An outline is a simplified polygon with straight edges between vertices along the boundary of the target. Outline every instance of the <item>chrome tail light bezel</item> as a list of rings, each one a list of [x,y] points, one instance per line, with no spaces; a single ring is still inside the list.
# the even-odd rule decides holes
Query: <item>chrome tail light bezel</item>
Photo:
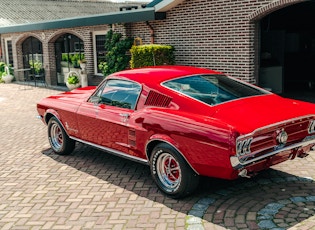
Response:
[[[253,137],[251,137],[241,140],[237,140],[236,145],[236,153],[238,157],[240,157],[251,153],[251,144],[253,140]]]
[[[315,132],[315,120],[311,119],[313,120],[310,120],[308,128],[308,133],[310,134],[314,134]]]

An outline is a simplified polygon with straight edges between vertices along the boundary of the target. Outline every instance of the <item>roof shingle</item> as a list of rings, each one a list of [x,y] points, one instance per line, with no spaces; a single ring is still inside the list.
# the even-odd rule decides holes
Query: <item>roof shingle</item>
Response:
[[[145,2],[129,2],[117,3],[108,1],[96,0],[29,0],[25,1],[17,0],[0,0],[0,8],[2,9],[0,15],[0,27],[7,26],[53,20],[77,17],[84,16],[101,14],[113,12],[118,12],[120,7],[133,5],[141,7]]]

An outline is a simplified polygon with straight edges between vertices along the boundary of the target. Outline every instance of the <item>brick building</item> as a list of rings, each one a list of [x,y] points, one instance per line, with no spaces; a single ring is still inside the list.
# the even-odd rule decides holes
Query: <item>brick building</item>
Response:
[[[93,15],[79,18],[65,19],[61,21],[51,20],[47,22],[37,22],[36,26],[24,25],[22,28],[14,25],[0,28],[1,40],[5,42],[10,37],[12,41],[13,61],[15,68],[23,68],[23,60],[19,57],[23,56],[22,47],[23,41],[31,36],[36,37],[43,45],[44,67],[48,69],[47,79],[48,83],[53,85],[58,83],[56,70],[58,63],[55,57],[56,47],[56,41],[63,35],[76,35],[84,44],[84,53],[88,63],[89,82],[97,75],[97,52],[95,38],[98,34],[103,35],[111,28],[133,37],[140,37],[144,43],[157,43],[174,45],[176,52],[176,64],[199,66],[214,69],[270,89],[277,93],[292,90],[292,86],[308,87],[313,85],[314,75],[312,65],[315,53],[315,34],[314,29],[315,5],[314,1],[304,0],[195,0],[156,0],[147,4],[145,8],[133,8],[129,11],[123,11],[102,15],[97,18]]]

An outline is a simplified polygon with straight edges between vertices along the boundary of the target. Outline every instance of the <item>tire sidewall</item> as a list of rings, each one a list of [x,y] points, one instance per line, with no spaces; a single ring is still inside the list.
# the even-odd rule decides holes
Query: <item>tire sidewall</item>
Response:
[[[48,138],[50,145],[54,152],[59,153],[59,154],[62,153],[65,147],[64,141],[65,135],[65,133],[59,122],[58,122],[56,118],[52,118],[49,120],[48,127]],[[51,129],[53,125],[57,125],[61,131],[62,132],[62,136],[63,142],[61,148],[56,149],[53,143],[51,136]]]
[[[187,184],[187,175],[185,174],[189,173],[190,168],[188,168],[186,163],[176,150],[169,146],[165,145],[162,144],[155,147],[152,153],[150,161],[151,162],[150,166],[151,172],[151,174],[155,182],[162,192],[174,198],[180,197],[184,195]],[[178,163],[180,168],[181,174],[181,178],[179,184],[172,190],[169,189],[160,181],[157,170],[158,167],[157,164],[159,158],[163,153],[167,153],[173,156]]]

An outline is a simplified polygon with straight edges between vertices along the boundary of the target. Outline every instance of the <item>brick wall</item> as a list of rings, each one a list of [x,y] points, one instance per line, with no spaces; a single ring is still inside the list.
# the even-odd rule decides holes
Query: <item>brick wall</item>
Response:
[[[124,24],[114,25],[113,29],[117,32],[133,36],[142,38],[145,45],[151,43],[150,26],[154,27],[155,36],[154,39],[156,43],[173,45],[175,47],[176,63],[183,65],[190,65],[204,67],[224,72],[230,75],[253,83],[257,82],[259,65],[259,53],[260,41],[259,20],[270,13],[286,6],[306,1],[308,0],[185,0],[183,3],[167,12],[167,19],[159,21],[150,21],[148,25],[144,22],[129,24]],[[63,34],[68,33],[74,34],[83,40],[85,49],[85,54],[87,62],[87,70],[89,77],[89,84],[97,84],[102,78],[93,76],[94,72],[93,42],[92,35],[93,31],[105,31],[110,29],[109,25],[101,25],[93,27],[80,27],[68,29],[36,31],[27,33],[18,33],[1,35],[2,40],[7,37],[11,37],[13,48],[15,68],[18,69],[23,68],[22,49],[22,43],[28,36],[33,36],[39,39],[43,43],[44,65],[48,83],[53,85],[56,84],[56,69],[54,45],[55,40]]]
[[[259,19],[273,11],[289,5],[305,1],[306,0],[229,0],[185,0],[184,2],[168,12],[167,13],[167,20],[150,22],[155,31],[155,43],[168,44],[173,45],[176,50],[176,64],[191,65],[209,68],[227,73],[232,76],[254,83],[256,82],[258,77],[259,49]],[[150,33],[149,29],[145,23],[137,23],[132,25],[132,34],[142,38],[147,45],[150,41]]]
[[[109,25],[101,25],[103,26],[87,27],[81,27],[68,29],[52,30],[48,30],[36,31],[25,33],[17,33],[2,35],[2,39],[4,42],[4,38],[8,38],[12,39],[14,66],[15,70],[24,69],[23,62],[23,58],[22,45],[24,40],[31,36],[36,38],[42,42],[43,52],[44,61],[43,66],[45,68],[46,80],[49,85],[56,85],[57,81],[56,77],[57,75],[56,70],[55,49],[54,42],[61,36],[66,33],[74,34],[80,38],[84,43],[84,48],[85,58],[87,61],[87,72],[91,79],[90,84],[94,85],[99,83],[103,78],[93,77],[94,73],[94,66],[93,43],[93,37],[92,35],[93,31],[103,31],[109,29]],[[19,81],[23,78],[19,76],[23,73],[16,72],[15,74],[18,78]],[[120,28],[124,26],[120,26],[116,28],[123,31],[125,31]]]

